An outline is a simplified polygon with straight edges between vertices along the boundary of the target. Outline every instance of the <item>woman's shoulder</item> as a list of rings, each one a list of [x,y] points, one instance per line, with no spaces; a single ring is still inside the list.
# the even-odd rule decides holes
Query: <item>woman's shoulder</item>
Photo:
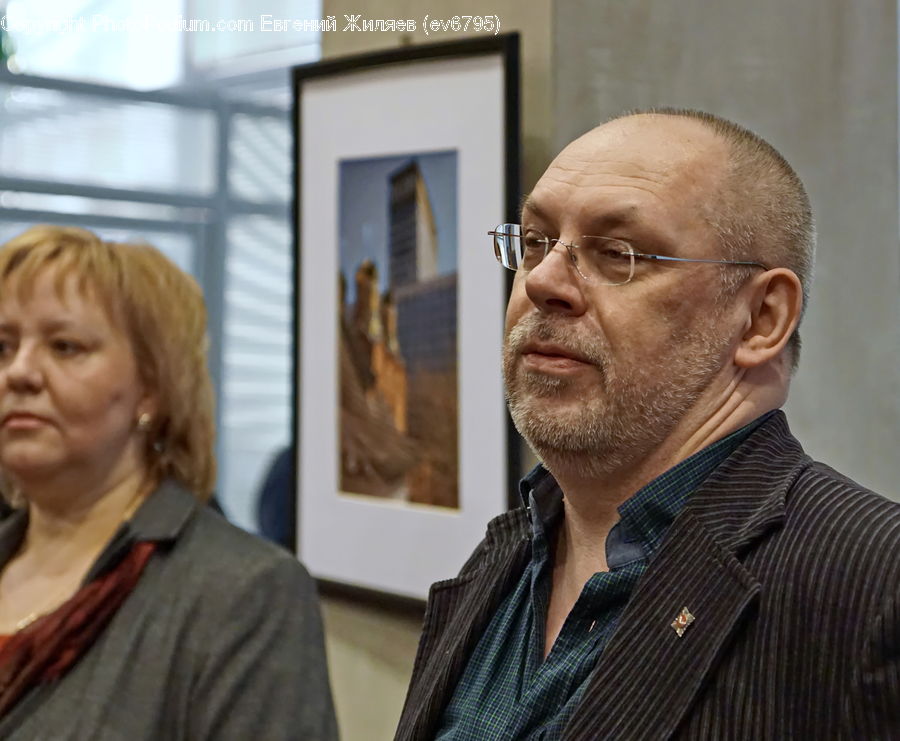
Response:
[[[281,547],[257,535],[248,532],[230,522],[221,514],[201,504],[197,509],[190,527],[185,529],[183,547],[195,553],[198,559],[205,563],[207,568],[216,572],[225,571],[233,578],[240,576],[255,578],[274,573],[295,573],[297,578],[310,580],[308,572],[293,554]]]
[[[162,487],[152,496],[160,498],[154,503],[156,522],[166,521],[166,528],[158,527],[156,534],[167,536],[157,548],[167,580],[176,580],[201,588],[208,596],[217,593],[225,595],[271,593],[286,589],[294,597],[315,594],[315,585],[305,568],[294,555],[279,546],[234,525],[213,509],[200,502],[183,488],[169,484]],[[137,522],[138,537],[152,533],[153,527]]]

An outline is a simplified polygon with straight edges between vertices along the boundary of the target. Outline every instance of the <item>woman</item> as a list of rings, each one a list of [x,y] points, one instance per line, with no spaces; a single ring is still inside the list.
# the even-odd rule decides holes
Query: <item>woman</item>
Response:
[[[315,589],[303,567],[287,553],[237,529],[201,503],[210,496],[214,480],[212,388],[206,366],[205,309],[198,285],[151,246],[104,243],[84,229],[45,227],[32,228],[0,249],[0,464],[4,496],[14,509],[0,523],[0,734],[2,739],[129,739],[315,739],[336,737]]]

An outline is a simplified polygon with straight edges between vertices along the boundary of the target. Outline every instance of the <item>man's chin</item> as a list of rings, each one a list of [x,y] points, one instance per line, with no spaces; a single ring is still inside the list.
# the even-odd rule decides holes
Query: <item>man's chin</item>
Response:
[[[566,400],[573,396],[595,395],[597,391],[597,380],[580,375],[548,373],[527,369],[519,369],[511,387],[523,398],[529,397]]]
[[[600,394],[596,386],[585,387],[585,384],[576,383],[568,379],[561,380],[556,378],[532,377],[517,385],[507,397],[522,405],[530,407],[539,407],[548,413],[561,412],[569,408],[583,408],[589,399],[594,405]]]
[[[532,438],[545,444],[548,440],[556,440],[573,436],[577,437],[583,431],[593,427],[592,420],[603,413],[593,398],[589,410],[583,394],[572,393],[544,394],[519,393],[509,399],[509,410],[518,430],[526,439]]]

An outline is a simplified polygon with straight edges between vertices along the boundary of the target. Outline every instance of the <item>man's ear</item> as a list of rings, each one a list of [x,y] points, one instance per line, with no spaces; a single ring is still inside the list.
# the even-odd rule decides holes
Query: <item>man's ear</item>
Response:
[[[800,318],[803,302],[802,287],[799,279],[793,271],[785,268],[775,268],[755,277],[746,288],[749,293],[749,312],[746,318],[745,330],[734,356],[736,366],[749,369],[760,366],[770,361],[783,351]]]

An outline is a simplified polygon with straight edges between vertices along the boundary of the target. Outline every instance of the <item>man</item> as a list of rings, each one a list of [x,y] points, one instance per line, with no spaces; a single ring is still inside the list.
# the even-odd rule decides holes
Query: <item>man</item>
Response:
[[[771,146],[741,127],[704,113],[666,110],[617,118],[574,141],[555,159],[524,203],[520,225],[500,225],[493,233],[496,256],[516,273],[507,313],[504,371],[510,410],[519,430],[544,463],[521,482],[524,507],[496,518],[458,578],[434,586],[397,739],[900,739],[900,507],[805,456],[781,412],[800,347],[797,331],[811,274],[814,235],[808,198],[795,172]]]

